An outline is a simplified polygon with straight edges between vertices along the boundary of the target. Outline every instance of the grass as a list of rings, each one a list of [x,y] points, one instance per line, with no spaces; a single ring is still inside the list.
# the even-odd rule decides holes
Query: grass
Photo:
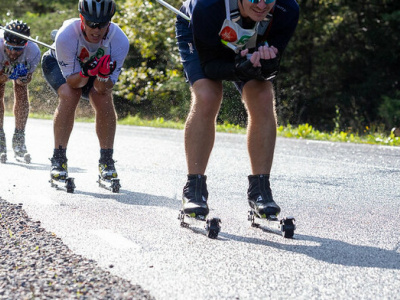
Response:
[[[335,130],[331,132],[322,132],[313,128],[310,124],[304,124],[295,126],[290,125],[284,126],[280,125],[277,129],[277,135],[281,137],[302,139],[317,140],[336,142],[359,143],[368,144],[394,146],[400,146],[400,137],[396,137],[393,129],[389,134],[378,128],[374,127],[373,128],[367,127],[364,130],[361,134],[349,131],[344,132],[344,131]],[[155,127],[166,128],[183,129],[185,123],[166,120],[162,117],[150,120],[144,119],[137,116],[130,116],[118,121],[118,124],[123,125]],[[238,134],[246,134],[246,129],[237,125],[234,125],[227,123],[217,125],[217,131]],[[29,114],[29,118],[52,119],[53,115],[35,114]],[[94,122],[94,118],[77,118],[76,122]],[[13,116],[10,112],[5,114],[9,116]]]
[[[292,138],[331,141],[334,142],[343,142],[358,143],[382,145],[395,146],[400,146],[400,137],[395,137],[393,130],[388,135],[375,128],[376,129],[372,129],[367,126],[362,134],[341,131],[337,130],[332,132],[320,132],[308,124],[298,125],[297,127],[290,125],[284,126],[279,126],[276,133],[281,137]],[[117,122],[120,124],[140,126],[161,127],[180,129],[184,129],[184,123],[182,122],[167,121],[162,118],[158,118],[151,120],[142,119],[137,116],[131,116]],[[237,125],[234,125],[227,123],[217,125],[217,131],[240,134],[246,134],[246,129]]]
[[[394,146],[400,146],[400,137],[396,137],[393,129],[388,135],[380,130],[375,128],[371,128],[367,126],[364,130],[362,134],[352,132],[348,131],[347,132],[336,130],[332,132],[321,132],[314,129],[311,125],[307,124],[303,124],[296,127],[289,125],[285,126],[287,127],[281,126],[278,127],[278,136],[290,138],[294,138],[329,141],[336,142],[340,142],[357,143],[381,145]]]

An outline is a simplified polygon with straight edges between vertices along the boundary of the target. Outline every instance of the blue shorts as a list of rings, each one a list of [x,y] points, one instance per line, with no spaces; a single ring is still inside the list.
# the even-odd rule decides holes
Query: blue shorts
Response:
[[[206,77],[202,69],[198,53],[194,45],[193,36],[192,30],[189,22],[178,15],[176,23],[176,33],[177,43],[183,66],[186,79],[193,86],[194,82],[200,79],[206,78]]]
[[[44,77],[47,82],[53,90],[57,93],[60,86],[67,82],[63,75],[57,61],[55,57],[51,55],[51,50],[47,50],[49,51],[45,52],[42,58],[42,69]],[[89,93],[94,84],[95,77],[90,77],[88,82],[82,89],[82,98],[89,100]]]
[[[178,15],[176,23],[176,33],[177,43],[183,66],[186,79],[192,86],[196,80],[207,78],[202,69],[198,53],[195,47],[194,43],[192,30],[189,22]],[[241,93],[245,82],[240,82],[233,82],[240,93]]]

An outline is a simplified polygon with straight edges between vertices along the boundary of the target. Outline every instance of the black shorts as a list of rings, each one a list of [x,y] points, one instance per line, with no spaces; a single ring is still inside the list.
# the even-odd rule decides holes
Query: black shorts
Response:
[[[63,75],[57,61],[55,57],[51,55],[51,50],[47,50],[49,51],[45,52],[42,58],[42,69],[44,77],[52,89],[57,93],[60,86],[67,82]],[[93,86],[94,81],[96,77],[90,77],[88,82],[82,89],[82,98],[88,100],[90,91]]]

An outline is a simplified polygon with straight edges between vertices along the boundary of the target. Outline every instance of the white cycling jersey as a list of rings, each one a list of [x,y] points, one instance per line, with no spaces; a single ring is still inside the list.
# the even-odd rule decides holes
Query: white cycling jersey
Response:
[[[55,55],[53,50],[52,55],[56,57],[62,73],[65,78],[67,78],[71,75],[81,72],[81,65],[89,59],[95,56],[100,57],[104,55],[111,55],[111,61],[116,61],[116,68],[110,76],[110,78],[114,84],[117,80],[124,62],[129,50],[129,41],[127,37],[117,24],[111,22],[108,33],[102,41],[98,43],[90,43],[85,38],[81,26],[81,21],[78,17],[73,19],[66,20],[56,34],[54,46],[55,48]]]
[[[4,38],[2,36],[0,39],[0,68],[5,74],[9,75],[13,73],[15,67],[19,64],[23,64],[29,73],[33,73],[37,67],[40,61],[41,53],[39,48],[35,42],[28,41],[26,46],[22,53],[16,60],[12,61],[10,59],[6,53],[5,48],[4,42]]]

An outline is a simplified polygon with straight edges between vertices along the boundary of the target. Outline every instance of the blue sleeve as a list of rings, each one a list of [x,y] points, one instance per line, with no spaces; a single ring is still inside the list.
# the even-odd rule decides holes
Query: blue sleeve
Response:
[[[235,76],[234,58],[235,56],[234,52],[223,45],[219,36],[219,32],[225,19],[225,5],[224,0],[198,0],[193,10],[191,20],[195,45],[198,52],[201,64],[205,74],[209,79],[226,80],[237,80]]]
[[[273,18],[270,30],[267,33],[266,39],[269,45],[277,48],[280,54],[282,54],[287,46],[288,43],[295,31],[299,18],[299,6],[295,0],[278,0],[274,9]]]
[[[225,9],[224,0],[208,0],[206,1],[202,0],[198,0],[196,4],[193,9],[191,22],[193,27],[193,34],[196,39],[212,47],[217,47],[221,46],[221,40],[220,42],[219,32],[225,18]]]

